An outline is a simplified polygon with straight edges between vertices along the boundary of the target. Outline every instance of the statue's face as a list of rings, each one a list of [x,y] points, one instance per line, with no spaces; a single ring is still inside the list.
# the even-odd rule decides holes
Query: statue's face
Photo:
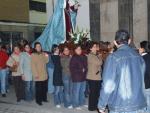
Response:
[[[71,6],[75,5],[75,1],[73,0],[68,0],[68,2],[70,5]]]

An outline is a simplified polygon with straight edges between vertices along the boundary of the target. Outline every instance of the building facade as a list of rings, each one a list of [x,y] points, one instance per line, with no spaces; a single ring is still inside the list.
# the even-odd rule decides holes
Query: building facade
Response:
[[[13,44],[17,42],[22,39],[26,39],[30,41],[32,41],[36,39],[42,32],[47,22],[46,4],[46,0],[0,0],[0,40],[2,43],[9,44]]]
[[[80,2],[81,6],[78,11],[77,22],[77,26],[81,29],[89,29],[90,31],[91,38],[96,41],[113,41],[115,36],[115,32],[119,29],[125,29],[129,31],[130,32],[130,36],[134,38],[135,43],[137,46],[139,42],[143,40],[150,40],[150,0],[77,0]],[[54,10],[54,6],[56,5],[56,0],[0,0],[0,41],[3,41],[5,43],[10,43],[15,42],[24,38],[30,41],[32,41],[39,37],[48,21],[52,15]]]
[[[134,41],[137,47],[139,43],[140,42],[144,40],[150,40],[150,0],[78,0],[81,5],[81,7],[79,7],[77,19],[77,26],[81,29],[89,29],[92,40],[97,41],[113,41],[115,36],[116,31],[119,29],[125,29],[130,32],[130,36],[134,39]],[[55,6],[55,4],[56,0],[46,0],[50,2],[47,4],[49,8],[49,13],[48,19],[51,15],[53,10],[54,10],[53,6]]]

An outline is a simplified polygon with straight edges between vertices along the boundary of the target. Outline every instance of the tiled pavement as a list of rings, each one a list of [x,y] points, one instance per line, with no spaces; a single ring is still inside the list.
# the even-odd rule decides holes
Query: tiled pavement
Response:
[[[63,107],[59,109],[54,106],[53,104],[53,100],[52,95],[49,95],[48,97],[49,102],[47,103],[43,103],[43,106],[39,106],[34,102],[36,101],[31,102],[27,102],[23,101],[18,104],[17,102],[16,104],[16,99],[15,94],[13,88],[10,89],[12,90],[8,93],[6,98],[2,98],[0,94],[0,113],[98,113],[96,112],[90,112],[86,109],[88,108],[83,107],[82,110],[68,109],[67,109]]]

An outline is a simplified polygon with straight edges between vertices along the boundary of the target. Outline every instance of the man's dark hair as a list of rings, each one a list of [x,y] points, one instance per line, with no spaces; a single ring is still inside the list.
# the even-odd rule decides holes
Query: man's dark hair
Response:
[[[67,48],[69,50],[71,49],[66,45],[64,45],[63,49],[62,47],[62,52]]]
[[[1,49],[6,50],[7,50],[6,46],[4,44],[3,46],[2,44]]]
[[[115,41],[118,42],[116,43],[120,45],[121,44],[128,44],[128,39],[129,41],[130,36],[128,32],[129,31],[123,30],[119,30],[116,32]]]
[[[75,44],[74,47],[74,51],[79,47],[83,48],[82,47],[81,44]]]
[[[40,42],[35,42],[34,45],[34,50],[38,44],[39,45],[42,47]]]
[[[99,44],[96,42],[92,41],[88,44],[88,48],[89,50],[93,48],[93,46]]]
[[[40,45],[42,49],[42,47],[42,46],[40,42],[35,42],[34,44],[33,53],[37,53],[37,50],[35,49],[37,45]],[[40,50],[42,51],[44,50]]]
[[[54,53],[55,52],[58,47],[59,49],[59,46],[55,44],[53,45],[52,46],[52,53]]]
[[[150,43],[147,41],[144,41],[140,42],[140,47],[144,49],[145,51],[145,52],[149,53],[150,51]]]
[[[30,46],[29,42],[28,44],[27,42],[25,45],[24,43],[24,48],[27,46],[31,47]]]
[[[13,52],[15,47],[16,49],[16,47],[20,49],[21,49],[21,45],[18,43],[17,43],[13,45]]]

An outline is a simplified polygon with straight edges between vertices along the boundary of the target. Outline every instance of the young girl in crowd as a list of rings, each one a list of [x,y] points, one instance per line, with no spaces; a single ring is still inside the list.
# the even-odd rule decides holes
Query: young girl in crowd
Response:
[[[13,53],[12,54],[9,58],[7,62],[7,65],[12,68],[12,74],[14,83],[15,93],[16,91],[17,102],[20,102],[23,98],[24,100],[24,85],[23,83],[21,70],[19,64],[20,66],[20,54],[21,56],[20,52],[21,54],[20,47],[19,45],[15,45],[13,49]]]
[[[33,87],[33,78],[31,66],[31,51],[30,46],[29,44],[25,44],[24,47],[24,52],[21,53],[20,62],[20,67],[22,75],[22,78],[24,82],[25,88],[25,100],[28,101],[32,101],[33,99],[33,95],[34,95],[33,91],[34,87],[33,89],[34,85]]]
[[[40,43],[38,42],[37,41],[34,45],[34,47],[35,51],[32,53],[31,58],[31,65],[34,79],[35,83],[35,88],[36,102],[38,105],[42,105],[42,102],[47,102],[47,80],[48,78],[46,65],[48,62],[49,61],[48,54],[47,54],[43,52],[42,53],[42,48]]]
[[[53,45],[52,48],[52,57],[51,55],[54,66],[53,78],[54,92],[54,103],[58,109],[59,107],[60,109],[62,102],[63,104],[63,87],[62,74],[62,70],[60,58],[60,54],[59,47],[57,45]]]
[[[84,92],[85,93],[86,86],[86,82],[87,66],[87,58],[83,55],[82,54],[82,50],[80,45],[75,45],[74,53],[75,51],[75,53],[71,59],[70,63],[70,67],[72,82],[73,82],[72,85],[73,83],[72,88],[72,100],[73,98],[72,102],[74,103],[72,103],[74,108],[78,109],[76,110],[81,110],[81,105],[82,107],[85,103],[85,96]]]
[[[72,83],[70,71],[69,66],[71,57],[69,48],[66,46],[63,48],[63,53],[61,57],[62,72],[63,74],[61,75],[63,75],[62,79],[63,77],[64,91],[64,106],[67,108],[71,109],[72,107],[72,98],[71,100],[72,96],[71,98],[72,94]]]
[[[93,42],[92,41],[89,45],[90,52],[88,56],[88,69],[87,78],[90,92],[89,90],[89,101],[88,108],[90,111],[94,111],[97,110],[98,107],[97,107],[100,90],[101,82],[102,78],[101,77],[102,68],[101,70],[102,64],[102,57],[101,59],[100,55],[97,54],[97,43]]]

